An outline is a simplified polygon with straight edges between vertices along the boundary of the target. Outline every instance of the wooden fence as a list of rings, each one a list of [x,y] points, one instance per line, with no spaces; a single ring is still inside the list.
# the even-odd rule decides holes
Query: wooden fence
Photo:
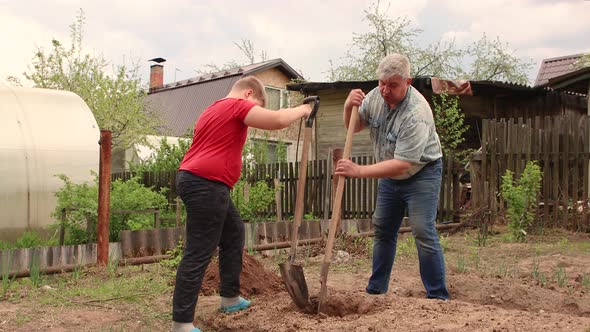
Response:
[[[515,173],[514,177],[519,178],[528,161],[534,160],[538,162],[543,174],[541,192],[539,196],[539,207],[536,212],[536,221],[542,226],[560,227],[580,231],[589,231],[588,213],[589,147],[588,117],[554,116],[556,117],[539,117],[528,119],[520,119],[483,120],[482,143],[482,151],[474,155],[471,162],[472,198],[473,206],[486,210],[493,220],[504,211],[505,203],[500,193],[501,178],[507,169]]]
[[[280,186],[276,204],[272,204],[261,216],[267,218],[277,217],[277,208],[282,219],[287,219],[293,216],[299,171],[299,162],[259,165],[247,173],[246,179],[250,184],[260,181],[266,181],[269,187],[274,188],[277,182]],[[329,219],[331,215],[333,183],[332,170],[332,159],[309,161],[306,188],[304,214],[312,214],[317,218]],[[359,179],[347,178],[343,196],[342,219],[371,219],[375,204],[377,192],[377,179]],[[458,219],[460,189],[459,178],[463,168],[452,161],[452,158],[444,158],[443,175],[439,205],[438,222],[449,221]],[[141,174],[133,174],[129,172],[112,174],[112,180],[120,179],[127,180],[136,175],[140,177],[140,182],[157,190],[163,187],[170,188],[168,195],[171,204],[176,197],[175,178],[175,172],[148,172]],[[362,165],[371,164],[375,161],[372,156],[358,156],[350,159]]]

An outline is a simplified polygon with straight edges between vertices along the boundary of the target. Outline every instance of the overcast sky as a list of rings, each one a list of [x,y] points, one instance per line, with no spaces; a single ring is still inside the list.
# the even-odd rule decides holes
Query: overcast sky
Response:
[[[0,82],[10,75],[19,75],[28,68],[36,46],[49,46],[52,37],[69,44],[69,26],[74,20],[78,9],[83,8],[86,18],[84,45],[89,51],[102,54],[113,63],[118,64],[135,60],[144,66],[142,76],[146,81],[150,73],[148,59],[155,57],[165,57],[165,83],[183,79],[197,76],[196,70],[207,64],[221,65],[229,60],[246,61],[241,52],[234,44],[242,39],[250,39],[258,50],[265,50],[269,58],[281,58],[311,81],[326,81],[331,59],[338,64],[351,43],[354,32],[368,32],[368,25],[363,19],[363,10],[367,9],[374,0],[300,0],[296,1],[180,0],[153,1],[120,0],[82,1],[64,0],[0,0],[0,34],[3,47],[0,56]],[[590,0],[577,0],[391,0],[388,14],[391,18],[404,17],[411,19],[415,27],[423,30],[418,42],[425,45],[438,40],[454,38],[459,45],[466,45],[480,38],[483,33],[508,43],[519,57],[533,60],[535,66],[529,75],[532,83],[542,59],[590,51]]]

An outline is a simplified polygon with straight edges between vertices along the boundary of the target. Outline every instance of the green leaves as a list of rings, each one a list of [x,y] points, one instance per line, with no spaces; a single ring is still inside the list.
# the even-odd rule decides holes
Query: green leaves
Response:
[[[130,164],[130,171],[139,173],[144,172],[176,171],[177,170],[184,156],[188,150],[191,144],[191,139],[179,139],[177,144],[169,144],[165,138],[161,138],[159,148],[145,161],[138,164]]]
[[[456,149],[465,139],[463,135],[469,128],[469,126],[464,124],[464,115],[459,107],[459,98],[456,96],[449,96],[445,93],[444,93],[437,96],[433,94],[432,101],[434,105],[433,111],[436,129],[440,139],[443,150],[447,153],[452,150]]]
[[[93,184],[74,184],[66,175],[59,175],[64,182],[64,186],[55,194],[57,198],[57,206],[52,215],[57,221],[55,228],[61,224],[61,212],[63,208],[68,208],[67,217],[64,223],[66,234],[65,240],[66,244],[75,244],[90,243],[96,240],[96,233],[98,198],[98,186],[96,178]],[[113,182],[110,195],[111,210],[141,210],[157,208],[164,209],[167,204],[166,193],[168,189],[164,187],[160,192],[156,192],[140,183],[138,178],[133,178],[127,181],[117,180]],[[153,224],[154,216],[148,213],[128,213],[120,214],[111,213],[110,217],[109,232],[110,241],[118,241],[120,230],[151,228]],[[87,233],[87,227],[89,222],[93,231]]]
[[[454,40],[446,41],[440,40],[421,47],[419,38],[424,31],[416,27],[411,20],[405,17],[398,17],[392,20],[387,14],[389,8],[381,8],[381,1],[377,1],[364,11],[364,20],[368,25],[368,32],[362,33],[353,33],[352,42],[350,48],[342,58],[342,64],[336,65],[330,60],[330,70],[328,74],[328,79],[334,81],[342,80],[347,81],[376,79],[376,69],[381,59],[387,54],[398,53],[408,56],[411,63],[411,76],[434,76],[446,79],[501,80],[524,84],[529,84],[527,75],[532,66],[532,60],[523,60],[516,56],[507,43],[503,43],[498,38],[489,40],[485,34],[471,45],[466,47],[458,47]]]
[[[145,94],[142,90],[138,64],[134,63],[129,67],[124,65],[112,66],[100,55],[84,54],[83,43],[84,14],[81,9],[75,21],[70,27],[71,33],[71,45],[67,48],[58,40],[53,39],[50,51],[37,47],[29,67],[29,71],[24,73],[26,79],[33,82],[35,87],[70,91],[80,96],[91,109],[100,128],[112,131],[114,148],[126,148],[135,143],[145,143],[145,135],[156,134],[156,128],[160,125],[160,121],[154,112],[148,107],[144,108],[144,98]]]
[[[261,215],[274,200],[275,194],[275,189],[269,187],[265,181],[259,181],[250,186],[244,181],[240,180],[236,184],[231,192],[231,196],[232,200],[240,212],[241,217],[245,220],[255,221],[260,219],[264,220],[265,218]]]
[[[502,178],[501,191],[503,197],[507,204],[507,216],[509,220],[509,226],[515,239],[520,242],[525,242],[528,228],[532,225],[534,217],[534,211],[536,208],[537,198],[541,185],[542,173],[540,168],[535,161],[529,161],[526,166],[519,180],[513,181],[513,171],[507,170]]]

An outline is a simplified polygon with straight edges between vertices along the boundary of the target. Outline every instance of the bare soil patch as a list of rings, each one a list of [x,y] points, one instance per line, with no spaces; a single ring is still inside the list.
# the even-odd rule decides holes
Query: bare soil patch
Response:
[[[560,232],[542,237],[531,237],[528,243],[520,244],[506,242],[501,233],[490,238],[486,247],[474,245],[475,230],[466,230],[460,233],[444,237],[448,287],[452,298],[448,301],[426,299],[419,273],[418,260],[410,238],[405,235],[398,240],[398,252],[388,294],[375,296],[363,292],[371,269],[370,239],[341,238],[336,242],[335,255],[328,278],[328,298],[326,310],[321,314],[297,308],[282,285],[277,266],[286,259],[286,252],[269,251],[265,254],[245,255],[241,283],[242,295],[252,300],[252,306],[247,310],[232,314],[219,313],[217,262],[213,261],[209,267],[197,308],[195,324],[204,331],[420,331],[571,331],[590,332],[590,239],[588,235]],[[167,331],[170,327],[173,285],[168,284],[174,272],[153,264],[144,266],[124,267],[113,276],[91,269],[84,271],[79,281],[73,283],[69,274],[48,278],[43,283],[55,288],[51,292],[33,287],[25,280],[20,280],[0,303],[0,331]],[[322,257],[321,246],[300,249],[297,262],[303,265],[312,301],[317,301]],[[108,298],[97,299],[85,289],[115,281]],[[119,296],[119,286],[129,282],[138,287],[124,291],[134,296]],[[62,294],[72,294],[68,301]]]

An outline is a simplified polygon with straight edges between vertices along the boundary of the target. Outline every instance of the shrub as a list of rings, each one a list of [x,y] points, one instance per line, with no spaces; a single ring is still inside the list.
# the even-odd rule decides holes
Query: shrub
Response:
[[[256,221],[263,219],[261,215],[269,206],[274,201],[275,193],[275,189],[269,187],[265,181],[259,181],[257,182],[249,188],[249,195],[246,200],[244,193],[246,182],[241,180],[236,183],[231,193],[232,200],[240,212],[241,217],[245,220]]]
[[[75,184],[65,175],[57,176],[64,181],[64,186],[55,194],[57,198],[57,205],[52,215],[58,222],[53,226],[58,228],[61,224],[61,212],[63,208],[68,208],[67,217],[63,225],[66,231],[65,244],[77,244],[94,242],[96,238],[97,210],[98,206],[98,187],[97,180],[91,185],[87,183]],[[110,197],[110,209],[115,210],[142,210],[152,208],[164,208],[167,203],[165,193],[167,189],[156,192],[139,183],[139,178],[133,178],[127,181],[117,180],[113,182]],[[152,227],[153,221],[153,214],[135,213],[115,214],[111,213],[109,228],[109,241],[119,241],[119,231],[129,229],[133,230]],[[87,222],[91,222],[92,232],[87,233]]]
[[[509,222],[509,226],[515,239],[520,242],[525,241],[528,228],[532,225],[537,196],[540,190],[542,174],[541,170],[535,161],[529,161],[526,166],[519,180],[513,181],[513,173],[508,169],[502,179],[501,189],[502,195],[507,203],[507,215]]]
[[[138,164],[130,164],[130,170],[137,173],[148,172],[171,171],[177,170],[183,158],[191,144],[191,139],[179,139],[177,144],[170,144],[165,138],[161,138],[159,148],[145,161]]]
[[[464,122],[465,117],[462,111],[459,107],[459,98],[456,96],[448,96],[445,92],[437,96],[433,96],[432,101],[434,105],[433,110],[436,128],[439,135],[440,141],[443,149],[446,153],[457,148],[459,144],[465,141],[464,133],[470,128]]]

